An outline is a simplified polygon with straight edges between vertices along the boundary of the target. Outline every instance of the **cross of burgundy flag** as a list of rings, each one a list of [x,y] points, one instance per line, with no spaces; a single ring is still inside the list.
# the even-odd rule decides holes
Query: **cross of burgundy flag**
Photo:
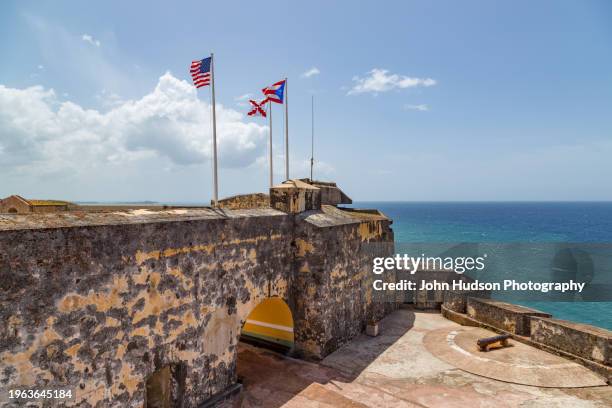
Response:
[[[263,104],[269,101],[281,104],[283,104],[284,92],[286,80],[281,81],[277,82],[270,86],[262,89],[262,91],[266,97],[260,104]]]
[[[266,111],[261,107],[264,103],[264,101],[263,101],[259,103],[253,100],[249,100],[249,101],[253,106],[252,110],[248,112],[249,117],[250,116],[258,116],[266,117]]]

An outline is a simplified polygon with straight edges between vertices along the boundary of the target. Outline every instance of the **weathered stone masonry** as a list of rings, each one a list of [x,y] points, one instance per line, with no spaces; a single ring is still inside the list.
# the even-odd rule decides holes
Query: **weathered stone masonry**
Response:
[[[302,348],[307,354],[316,358],[330,353],[364,330],[367,322],[380,320],[383,316],[395,309],[397,303],[374,298],[372,266],[373,251],[383,252],[382,257],[393,252],[393,233],[389,226],[389,221],[381,221],[379,217],[370,217],[366,214],[360,214],[363,218],[358,222],[350,215],[333,207],[325,207],[325,212],[304,212],[297,218],[307,222],[299,222],[297,228],[295,267],[296,273],[294,287],[307,295],[294,297],[298,303],[294,317],[296,321],[296,336],[307,342]],[[394,282],[395,276],[390,273],[384,278]]]
[[[171,366],[176,402],[192,408],[236,382],[236,346],[242,324],[252,309],[264,298],[277,295],[286,301],[294,315],[296,352],[312,358],[322,358],[360,332],[369,320],[376,320],[394,308],[393,302],[386,305],[372,301],[367,245],[378,241],[383,251],[394,252],[390,220],[380,215],[352,213],[324,205],[321,209],[293,215],[268,208],[236,211],[203,209],[0,216],[0,406],[7,403],[7,389],[19,387],[40,388],[72,388],[77,397],[65,404],[86,407],[142,407],[145,399],[145,379],[160,368]]]

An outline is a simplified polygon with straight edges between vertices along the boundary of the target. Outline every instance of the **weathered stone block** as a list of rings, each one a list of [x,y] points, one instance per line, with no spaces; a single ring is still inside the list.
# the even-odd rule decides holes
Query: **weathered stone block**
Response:
[[[237,195],[225,198],[218,201],[218,208],[229,209],[242,209],[261,208],[265,208],[270,206],[270,200],[268,194],[258,193],[250,194]]]
[[[351,198],[346,195],[341,189],[337,187],[336,183],[330,182],[312,181],[309,179],[301,179],[301,181],[305,182],[319,188],[321,196],[321,204],[324,205],[353,204]]]
[[[296,229],[295,286],[296,291],[307,296],[300,296],[303,307],[298,304],[295,316],[295,335],[303,340],[296,348],[306,357],[319,360],[337,349],[365,330],[367,323],[378,321],[398,305],[394,300],[384,301],[384,293],[375,292],[371,283],[378,277],[371,272],[373,256],[391,256],[394,252],[393,236],[389,218],[353,212],[345,212],[333,206],[324,206],[320,212],[306,212],[297,217]],[[395,282],[395,273],[384,273],[381,279]]]
[[[306,211],[313,210],[317,210],[321,209],[321,196],[320,189],[300,180],[289,180],[279,185],[275,186],[270,189],[270,204],[272,208],[282,211],[286,213],[295,214]]]
[[[491,292],[486,290],[480,291],[449,290],[444,292],[443,301],[443,306],[448,310],[460,313],[466,313],[467,309],[467,299],[470,297],[485,299],[490,298]]]
[[[451,291],[453,290],[444,292],[443,306],[448,310],[460,313],[466,313],[467,299],[469,292],[459,291]],[[471,296],[475,296],[472,293]]]
[[[433,290],[417,289],[416,291],[412,292],[413,297],[412,301],[417,309],[439,309],[444,300],[444,290]],[[433,283],[434,282],[448,282],[458,275],[452,271],[418,271],[413,276],[416,281],[418,288],[422,287],[423,282]]]
[[[366,333],[368,336],[375,337],[379,335],[379,324],[377,323],[373,323],[375,324],[368,324],[366,328]]]
[[[474,290],[454,290],[452,289],[444,292],[443,301],[443,305],[446,310],[466,314],[467,300],[468,297],[487,299],[491,297],[491,291],[487,290],[482,290],[478,291]],[[466,275],[461,275],[457,280],[470,283],[475,281],[474,279]]]
[[[467,326],[478,327],[479,325],[477,321],[471,318],[465,314],[448,309],[443,305],[441,307],[441,314],[447,319],[455,322],[463,326]]]
[[[530,320],[532,316],[551,317],[551,315],[534,309],[498,301],[487,299],[468,297],[467,302],[467,314],[478,321],[508,332],[519,335],[530,336]]]
[[[538,317],[531,317],[531,339],[537,342],[556,349],[570,353],[583,358],[610,366],[612,362],[612,332],[604,329],[588,325],[557,319]]]

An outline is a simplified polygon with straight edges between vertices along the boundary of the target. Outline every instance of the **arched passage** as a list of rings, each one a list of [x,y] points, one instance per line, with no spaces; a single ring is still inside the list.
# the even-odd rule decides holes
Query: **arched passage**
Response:
[[[294,343],[293,320],[292,312],[287,304],[284,300],[278,297],[272,297],[265,299],[254,308],[245,321],[241,333],[241,340],[248,343],[256,345],[286,351],[292,348]]]

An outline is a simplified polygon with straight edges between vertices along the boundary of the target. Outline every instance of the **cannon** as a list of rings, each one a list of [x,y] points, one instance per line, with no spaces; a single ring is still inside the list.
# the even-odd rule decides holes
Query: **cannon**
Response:
[[[509,345],[508,340],[511,336],[508,334],[504,334],[491,337],[479,339],[477,341],[477,345],[480,351],[486,352],[493,348],[506,347]]]

